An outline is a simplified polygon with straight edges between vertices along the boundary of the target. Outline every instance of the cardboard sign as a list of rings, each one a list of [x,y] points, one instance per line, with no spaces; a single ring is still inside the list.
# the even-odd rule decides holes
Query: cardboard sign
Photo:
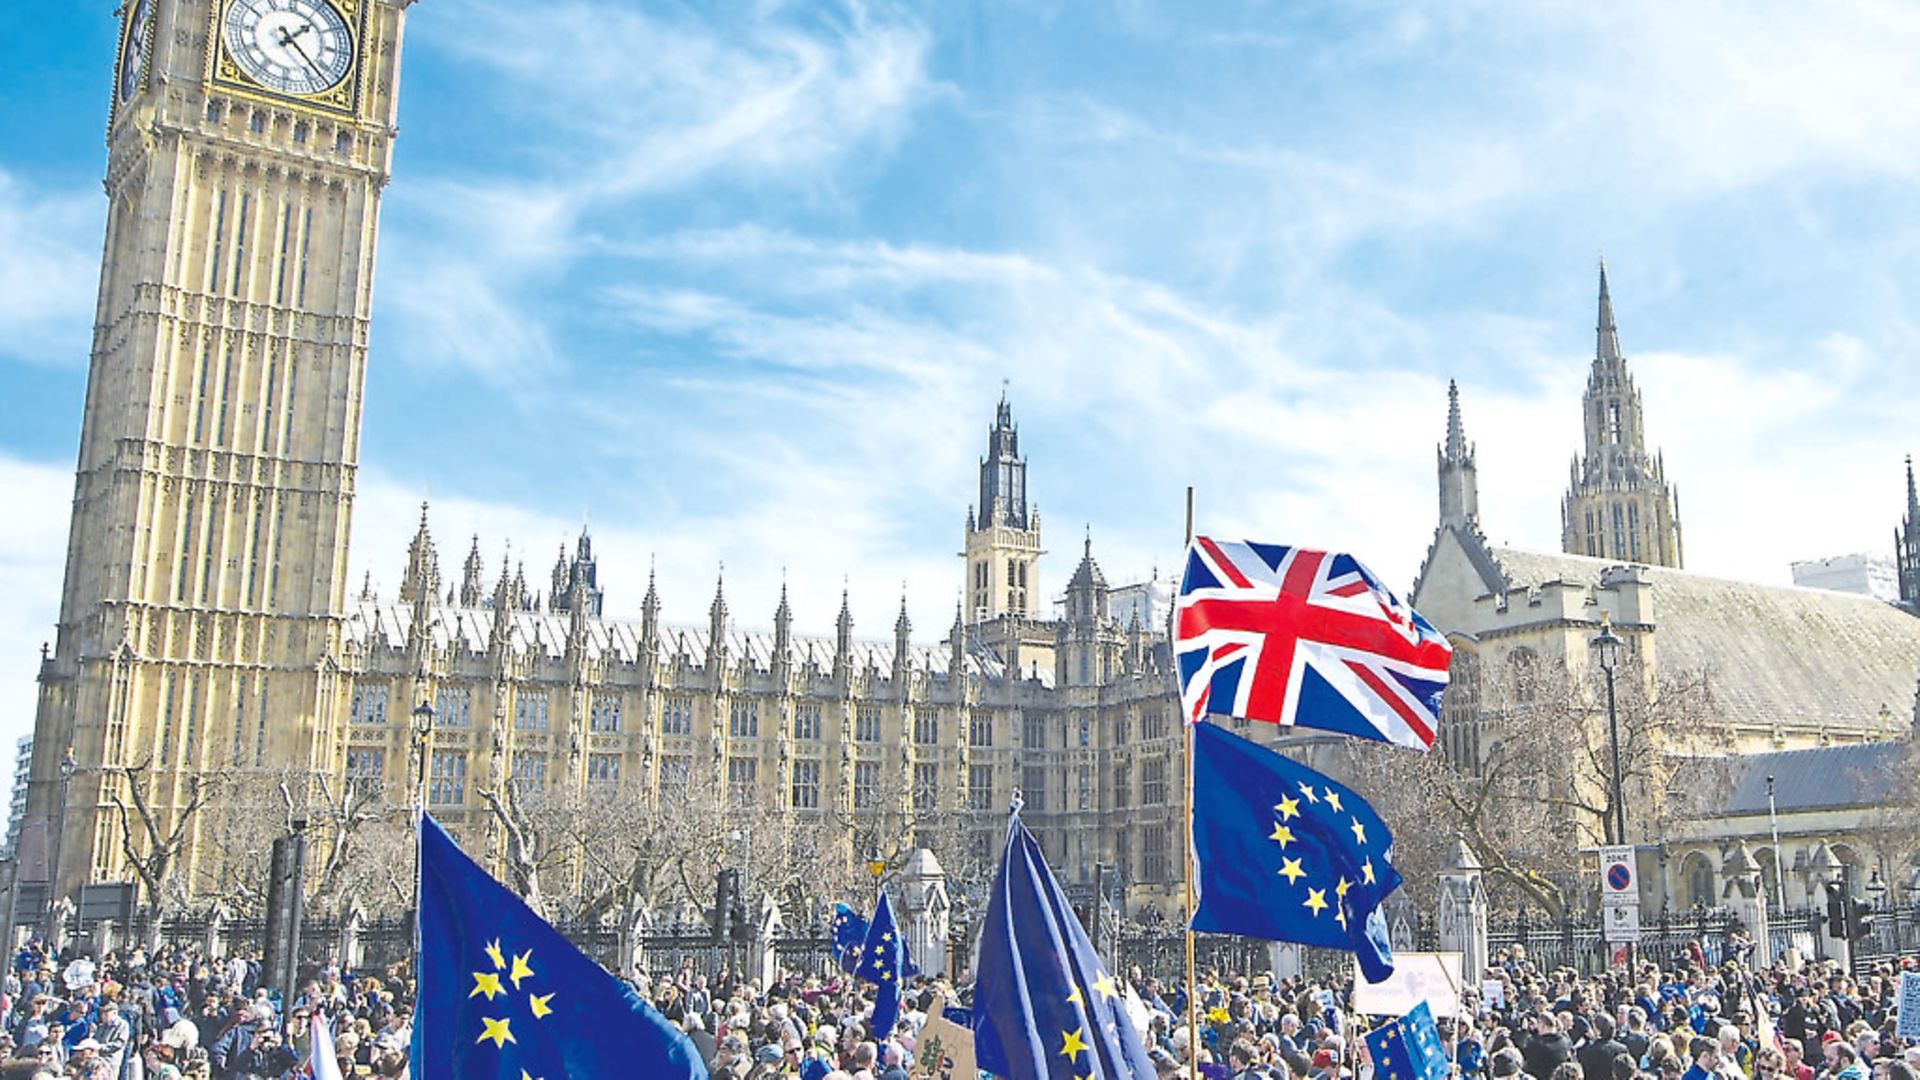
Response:
[[[1398,1017],[1405,1016],[1418,1002],[1425,1001],[1435,1017],[1454,1017],[1461,1013],[1460,997],[1462,954],[1458,952],[1419,953],[1415,952],[1395,952],[1394,971],[1383,983],[1368,983],[1355,962],[1353,1001],[1355,1011],[1364,1015]]]
[[[927,1018],[918,1036],[913,1076],[927,1080],[975,1080],[978,1074],[975,1062],[973,1033],[948,1019],[945,1014],[946,999],[944,995],[936,994]]]
[[[1902,971],[1899,986],[1896,1034],[1899,1038],[1920,1038],[1920,973]]]

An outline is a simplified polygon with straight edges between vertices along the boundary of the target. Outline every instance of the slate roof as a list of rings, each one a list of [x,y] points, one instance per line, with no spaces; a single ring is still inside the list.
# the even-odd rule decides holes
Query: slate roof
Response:
[[[1774,777],[1776,809],[1781,813],[1877,806],[1884,804],[1905,779],[1899,774],[1907,744],[1896,742],[1876,742],[1744,755],[1724,761],[1704,762],[1683,767],[1678,783],[1717,784],[1719,776],[1708,776],[1708,769],[1728,769],[1731,783],[1727,796],[1716,806],[1703,807],[1701,816],[1720,817],[1759,815],[1768,813],[1767,777]],[[1686,775],[1691,770],[1699,774],[1696,778]]]
[[[346,640],[362,647],[405,648],[412,619],[411,606],[394,601],[358,600],[348,607]],[[497,613],[493,609],[435,605],[430,635],[435,648],[445,650],[458,645],[468,652],[485,653]],[[555,658],[564,658],[571,619],[567,613],[512,611],[508,637],[515,651]],[[586,625],[587,653],[629,663],[637,660],[642,650],[640,623],[593,617]],[[705,666],[710,636],[706,627],[660,626],[656,657],[662,664],[684,655],[691,666]],[[756,669],[769,670],[777,646],[771,631],[729,631],[726,636],[729,661],[737,664],[744,658]],[[832,669],[836,645],[832,637],[793,634],[789,643],[789,662],[796,668]],[[891,673],[895,651],[892,641],[855,641],[851,644],[852,669]],[[908,667],[944,678],[951,656],[944,646],[909,646]],[[988,649],[971,647],[966,661],[970,674],[990,680],[1003,679],[1006,665]],[[1051,686],[1054,673],[1052,664],[1042,664],[1026,673]]]
[[[1669,569],[1641,567],[1640,572],[1649,585],[1658,663],[1670,670],[1705,670],[1713,680],[1714,695],[1729,717],[1745,723],[1819,724],[1857,730],[1874,726],[1883,709],[1902,721],[1912,717],[1920,678],[1920,619],[1875,598],[1822,590],[1732,581]],[[1620,562],[1491,546],[1489,552],[1511,588],[1535,587],[1555,581],[1590,587],[1600,584],[1602,571]]]

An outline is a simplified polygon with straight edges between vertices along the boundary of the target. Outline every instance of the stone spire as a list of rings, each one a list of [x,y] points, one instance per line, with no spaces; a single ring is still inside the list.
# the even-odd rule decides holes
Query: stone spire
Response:
[[[481,605],[484,595],[483,572],[483,562],[480,551],[477,533],[473,538],[471,548],[464,565],[459,597],[460,606],[467,608],[476,608]]]
[[[431,537],[428,518],[429,505],[423,500],[418,528],[409,546],[407,569],[402,580],[400,599],[403,603],[418,605],[424,601],[429,603],[438,595],[440,582],[435,548]]]
[[[774,614],[774,647],[771,664],[779,682],[783,685],[791,666],[792,631],[792,611],[789,603],[787,583],[783,572],[779,602]]]
[[[967,648],[966,623],[964,617],[964,598],[956,602],[955,620],[949,631],[949,677],[956,680],[964,677]],[[964,700],[964,688],[957,691],[957,700]]]
[[[846,678],[850,677],[852,668],[851,659],[853,622],[850,610],[849,591],[843,586],[842,604],[836,620],[836,645],[834,663],[834,676],[844,687]]]
[[[651,645],[658,640],[661,603],[657,588],[655,567],[650,563],[647,591],[644,596],[642,606],[642,640]]]
[[[1598,311],[1596,328],[1597,340],[1595,359],[1596,366],[1623,367],[1624,359],[1620,349],[1618,330],[1612,307],[1605,262],[1602,258],[1599,267],[1599,288]]]
[[[1920,491],[1917,491],[1912,456],[1906,458],[1907,514],[1903,526],[1896,529],[1896,570],[1901,605],[1910,611],[1920,615]]]
[[[911,656],[910,649],[911,621],[908,613],[905,586],[904,582],[899,612],[894,625],[894,650],[893,665],[896,681],[905,676],[910,669]]]
[[[722,565],[716,581],[716,592],[710,607],[708,662],[709,669],[717,671],[723,669],[726,659],[727,647],[726,640],[728,611],[724,596],[724,566]]]
[[[1446,441],[1437,451],[1440,521],[1442,526],[1472,528],[1478,526],[1477,477],[1474,446],[1465,438],[1457,383],[1450,379],[1448,389],[1449,403]]]

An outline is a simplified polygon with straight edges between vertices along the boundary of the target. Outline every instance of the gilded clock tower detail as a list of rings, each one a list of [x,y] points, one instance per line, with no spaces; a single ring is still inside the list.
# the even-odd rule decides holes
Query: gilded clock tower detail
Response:
[[[347,545],[355,485],[380,195],[390,175],[405,0],[126,0],[111,97],[105,189],[109,207],[57,639],[42,667],[29,809],[19,849],[21,882],[51,881],[63,896],[86,880],[128,880],[115,801],[148,806],[164,834],[208,779],[241,770],[337,770],[341,687],[336,672],[346,595]],[[175,873],[188,876],[211,848],[189,832]]]

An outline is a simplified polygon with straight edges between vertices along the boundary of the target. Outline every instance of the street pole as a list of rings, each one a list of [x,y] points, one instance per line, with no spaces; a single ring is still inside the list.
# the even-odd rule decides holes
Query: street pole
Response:
[[[1781,910],[1786,910],[1783,871],[1775,797],[1775,777],[1770,773],[1767,777],[1767,789],[1773,864],[1776,883],[1777,902]]]
[[[1615,677],[1613,665],[1609,664],[1606,668],[1607,700],[1612,762],[1612,794],[1615,812],[1616,843],[1627,844],[1624,805],[1622,786],[1622,778],[1615,692]]]
[[[45,898],[48,914],[41,919],[42,934],[49,930],[51,913],[59,894],[59,876],[63,854],[70,800],[70,782],[78,767],[70,745],[59,762],[60,788],[60,807],[57,830],[54,837],[53,856]]]
[[[413,800],[413,815],[415,827],[413,881],[413,907],[417,937],[420,908],[421,879],[420,836],[423,829],[426,807],[432,732],[435,714],[432,705],[424,697],[411,713],[413,741],[416,749],[417,761]]]

